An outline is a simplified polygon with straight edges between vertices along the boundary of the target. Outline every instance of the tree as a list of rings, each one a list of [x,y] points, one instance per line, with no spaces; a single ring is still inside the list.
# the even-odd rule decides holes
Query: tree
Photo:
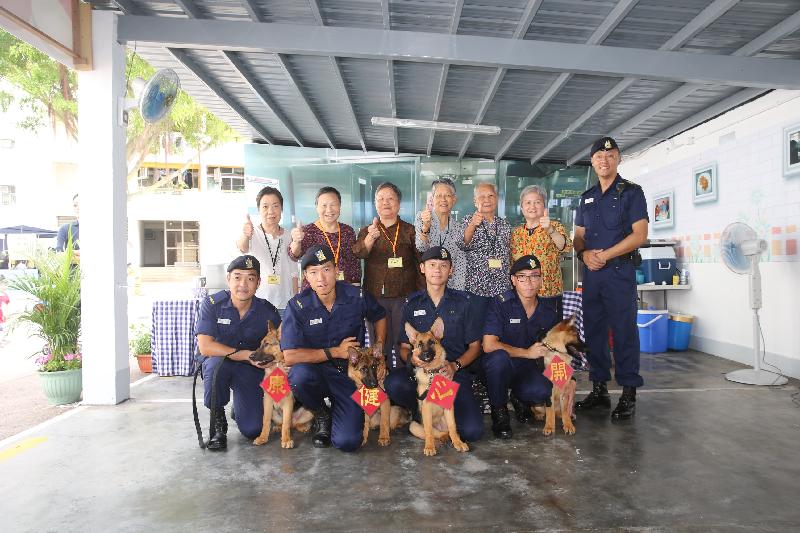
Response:
[[[51,59],[44,53],[0,29],[0,76],[25,92],[26,96],[16,102],[14,96],[7,92],[0,91],[0,109],[6,111],[10,105],[16,103],[28,112],[24,120],[17,125],[22,128],[37,131],[49,120],[54,130],[61,124],[71,139],[77,140],[78,133],[77,110],[77,77],[74,71]],[[147,155],[157,152],[160,146],[169,147],[174,133],[180,133],[186,143],[197,151],[196,159],[205,150],[213,146],[236,139],[237,135],[231,128],[196,102],[185,91],[180,91],[175,104],[168,115],[156,123],[146,124],[137,110],[130,112],[126,145],[127,175],[129,183],[135,180],[139,169]],[[126,74],[128,97],[133,97],[131,81],[137,78],[149,79],[156,72],[143,58],[129,51],[127,55]],[[169,175],[159,178],[149,189],[161,187],[172,183],[172,179],[183,172],[191,164],[192,160],[186,162],[184,167]]]

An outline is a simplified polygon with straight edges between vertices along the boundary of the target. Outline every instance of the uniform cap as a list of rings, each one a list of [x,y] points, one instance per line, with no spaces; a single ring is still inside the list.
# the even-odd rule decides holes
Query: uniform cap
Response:
[[[424,252],[421,258],[421,263],[431,259],[446,260],[452,262],[452,258],[450,252],[445,248],[441,246],[435,246],[430,248]]]
[[[242,255],[233,260],[228,266],[227,271],[229,273],[234,270],[255,270],[260,276],[260,262],[253,255]]]
[[[614,149],[620,150],[616,141],[611,137],[602,137],[594,142],[590,151],[590,159],[597,151],[608,151]]]
[[[525,270],[532,270],[541,269],[541,264],[539,260],[533,255],[525,255],[516,260],[511,267],[510,273],[513,275],[520,271]]]
[[[309,266],[315,266],[334,261],[334,255],[329,246],[325,245],[314,245],[308,249],[301,259],[300,264],[303,271]]]

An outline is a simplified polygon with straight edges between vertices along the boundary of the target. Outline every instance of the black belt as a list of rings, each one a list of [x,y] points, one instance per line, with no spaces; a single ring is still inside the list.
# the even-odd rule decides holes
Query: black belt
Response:
[[[616,257],[606,262],[607,266],[609,264],[633,262],[635,267],[641,265],[641,256],[638,249],[633,251]]]

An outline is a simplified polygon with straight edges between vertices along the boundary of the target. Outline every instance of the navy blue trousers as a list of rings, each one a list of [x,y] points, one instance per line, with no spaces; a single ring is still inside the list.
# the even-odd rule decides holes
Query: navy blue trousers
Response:
[[[255,367],[248,363],[227,360],[219,369],[216,385],[217,389],[216,404],[219,409],[230,402],[231,389],[234,391],[234,408],[237,426],[242,434],[249,439],[254,439],[261,433],[263,422],[263,389],[259,386],[264,377],[264,371]],[[207,408],[211,408],[212,382],[214,370],[222,363],[224,357],[208,357],[203,360],[204,404]]]
[[[472,377],[467,371],[458,371],[454,377],[454,381],[460,385],[454,403],[455,417],[458,432],[463,441],[474,442],[482,438],[484,429],[482,412],[479,405],[472,392]],[[416,381],[407,368],[398,368],[390,372],[385,379],[385,390],[392,402],[403,407],[411,409],[417,401]]]
[[[361,446],[363,434],[364,418],[364,412],[350,396],[357,390],[354,382],[344,373],[338,371],[333,365],[326,363],[300,363],[292,366],[289,372],[289,382],[295,398],[301,401],[306,408],[316,411],[321,408],[325,397],[331,400],[332,420],[331,439],[333,446],[343,451],[350,452],[355,451]]]
[[[512,357],[504,350],[497,350],[486,354],[482,358],[482,364],[489,401],[491,406],[505,406],[508,401],[508,392],[510,388],[519,400],[528,404],[535,404],[544,403],[551,397],[552,384],[541,372],[536,360]]]
[[[611,358],[608,345],[608,330],[613,331],[613,338],[616,380],[619,385],[633,387],[642,387],[643,380],[639,373],[640,363],[640,352],[637,319],[637,296],[635,276],[635,269],[632,263],[618,261],[600,270],[594,272],[584,269],[582,300],[584,331],[588,351],[587,358],[590,365],[590,380],[605,382],[610,380]]]

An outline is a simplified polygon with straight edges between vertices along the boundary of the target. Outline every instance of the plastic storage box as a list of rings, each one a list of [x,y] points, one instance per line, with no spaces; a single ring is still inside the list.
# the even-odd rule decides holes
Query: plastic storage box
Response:
[[[644,274],[644,283],[648,283],[653,282],[657,285],[665,284],[672,284],[672,277],[677,271],[675,251],[673,247],[652,247],[640,249],[642,260],[642,264],[639,268]]]

